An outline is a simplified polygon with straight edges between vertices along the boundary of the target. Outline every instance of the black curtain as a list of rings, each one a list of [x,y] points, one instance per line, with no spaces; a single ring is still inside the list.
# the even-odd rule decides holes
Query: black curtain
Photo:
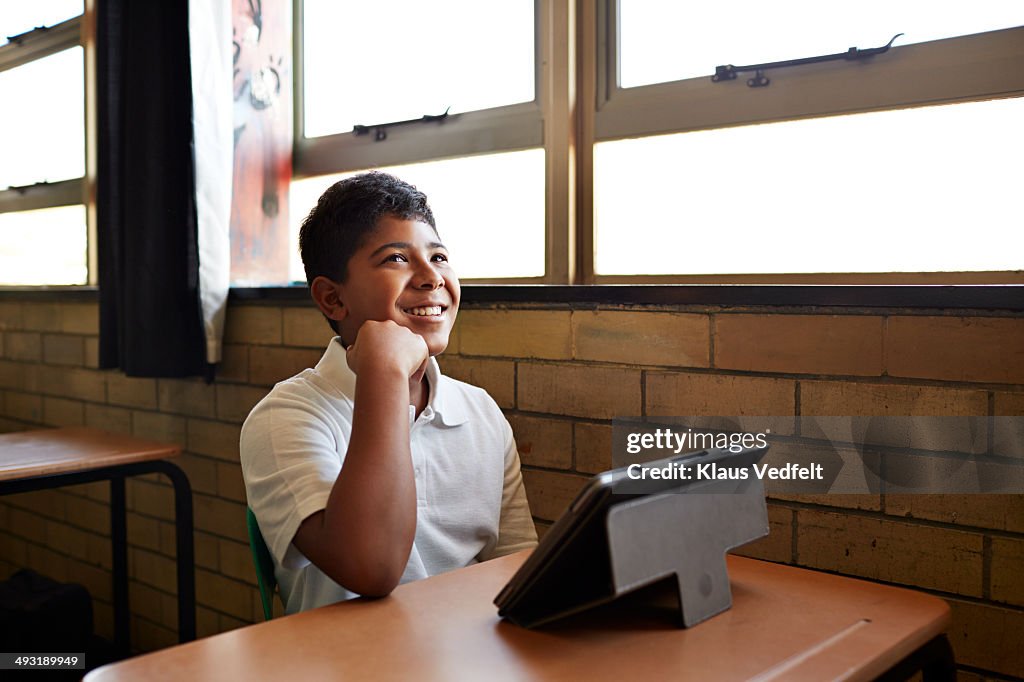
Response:
[[[98,185],[97,189],[98,275],[100,294],[100,367],[122,369],[128,376],[151,377],[211,376],[212,366],[208,366],[199,294],[198,250],[187,2],[157,2],[122,0],[105,0],[97,4]]]

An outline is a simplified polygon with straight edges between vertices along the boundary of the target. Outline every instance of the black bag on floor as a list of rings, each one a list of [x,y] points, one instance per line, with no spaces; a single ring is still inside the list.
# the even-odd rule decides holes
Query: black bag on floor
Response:
[[[91,644],[93,632],[93,616],[91,596],[82,585],[60,583],[28,569],[22,569],[0,584],[0,650],[7,652],[46,653],[84,652]]]

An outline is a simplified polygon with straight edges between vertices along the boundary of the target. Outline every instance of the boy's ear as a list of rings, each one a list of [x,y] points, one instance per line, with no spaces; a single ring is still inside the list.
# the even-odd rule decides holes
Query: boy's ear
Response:
[[[314,301],[323,314],[331,320],[342,321],[347,315],[347,309],[341,297],[341,285],[324,276],[317,276],[310,285],[310,292]]]

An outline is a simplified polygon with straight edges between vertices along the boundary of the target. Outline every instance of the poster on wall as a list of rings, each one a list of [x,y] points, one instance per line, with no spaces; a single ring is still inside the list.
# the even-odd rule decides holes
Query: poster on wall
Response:
[[[292,12],[290,0],[232,0],[234,82],[234,173],[231,221],[231,283],[237,287],[289,283],[289,247],[288,194],[291,177],[293,133],[292,120]]]

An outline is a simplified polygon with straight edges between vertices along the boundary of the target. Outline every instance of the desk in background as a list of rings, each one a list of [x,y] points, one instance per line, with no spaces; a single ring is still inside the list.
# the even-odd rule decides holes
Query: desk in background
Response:
[[[125,477],[159,472],[169,477],[174,487],[177,561],[179,638],[182,643],[195,640],[195,586],[192,497],[189,482],[181,469],[163,459],[179,454],[180,447],[84,427],[37,430],[0,434],[0,495],[12,494],[106,480],[110,481],[111,528],[115,648],[124,656],[130,649],[125,490]]]
[[[943,633],[949,621],[949,607],[937,597],[894,587],[738,557],[728,557],[734,604],[732,609],[688,630],[679,629],[667,611],[631,609],[614,603],[537,630],[525,630],[498,619],[492,599],[529,553],[524,552],[398,587],[389,598],[345,602],[243,628],[107,666],[90,672],[85,682],[180,680],[411,680],[587,680],[778,680],[873,679],[936,642],[948,653]]]

